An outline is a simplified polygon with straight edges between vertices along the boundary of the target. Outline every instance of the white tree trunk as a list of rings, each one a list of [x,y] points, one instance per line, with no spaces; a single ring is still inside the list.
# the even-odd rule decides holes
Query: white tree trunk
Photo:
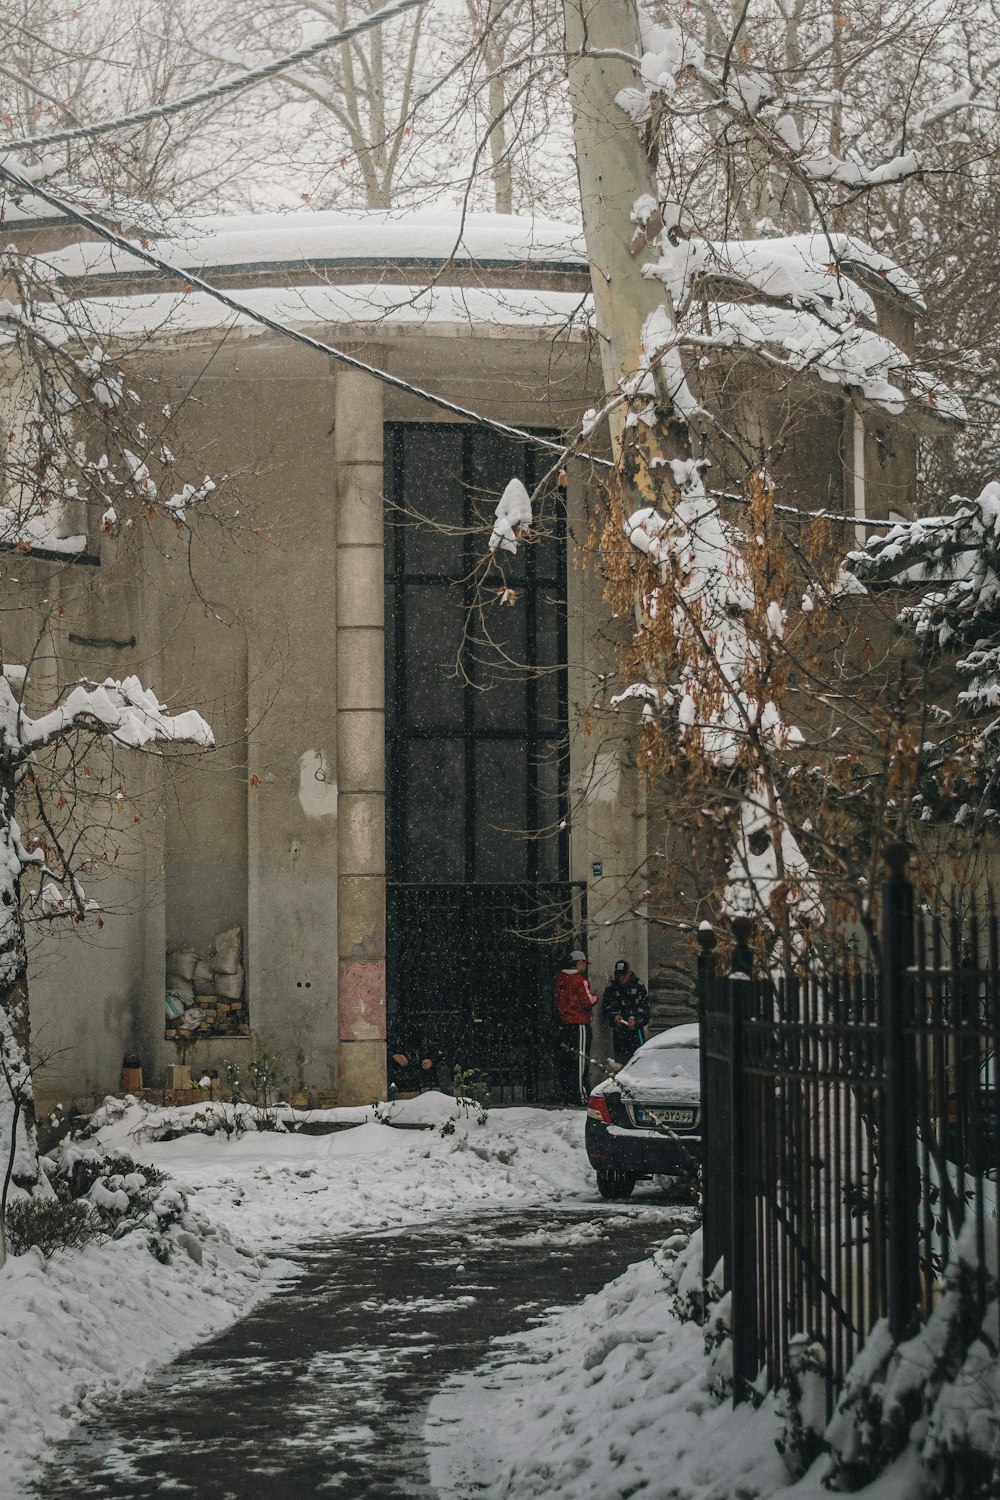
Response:
[[[609,395],[643,366],[642,329],[648,315],[668,302],[663,284],[643,277],[642,266],[659,258],[657,247],[641,246],[634,255],[630,249],[636,227],[632,220],[634,204],[644,197],[659,200],[655,171],[641,133],[615,99],[620,90],[637,87],[636,69],[620,56],[600,57],[584,54],[609,50],[639,56],[642,50],[634,0],[564,0],[568,76],[584,231],[591,274],[605,388]],[[611,425],[616,441],[621,438],[620,419]]]

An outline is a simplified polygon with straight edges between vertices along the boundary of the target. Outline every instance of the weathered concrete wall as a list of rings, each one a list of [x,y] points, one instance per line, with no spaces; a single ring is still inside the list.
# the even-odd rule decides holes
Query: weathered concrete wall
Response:
[[[293,1085],[331,1090],[336,1078],[336,654],[335,503],[332,439],[334,384],[325,360],[262,341],[219,353],[198,385],[200,404],[182,423],[183,442],[203,454],[206,469],[234,476],[225,494],[222,529],[198,543],[190,566],[199,587],[194,601],[186,584],[187,557],[166,560],[159,634],[169,679],[177,696],[199,693],[220,746],[173,797],[167,814],[166,921],[168,943],[206,948],[214,932],[241,925],[253,1039],[200,1040],[187,1054],[198,1068],[218,1065],[224,1055],[243,1062],[254,1045],[278,1056]],[[180,351],[162,362],[163,379],[178,391],[205,354]]]
[[[66,818],[70,837],[86,829],[92,863],[80,873],[86,894],[103,908],[79,924],[66,917],[39,923],[28,907],[29,981],[34,1053],[40,1065],[35,1083],[40,1111],[100,1096],[118,1085],[123,1056],[137,1034],[149,1031],[149,980],[145,937],[157,924],[156,878],[162,855],[158,844],[159,790],[142,757],[81,739],[73,774],[65,756],[40,756],[39,776],[58,779],[48,809],[58,828]],[[64,689],[82,677],[98,680],[144,671],[139,642],[142,573],[135,548],[129,548],[102,569],[78,562],[56,563],[25,557],[12,558],[4,567],[17,586],[11,596],[24,607],[6,611],[3,624],[3,659],[28,663],[31,674],[23,702],[33,715],[51,709]],[[21,803],[22,833],[30,847],[48,837],[26,796]],[[162,1003],[157,1010],[162,1032]]]
[[[63,948],[38,971],[38,1007],[72,1049],[42,1084],[53,1095],[98,1095],[116,1086],[123,1053],[137,1047],[152,1083],[181,1056],[196,1070],[246,1060],[255,1046],[277,1054],[292,1082],[365,1103],[384,1089],[384,758],[382,420],[428,420],[427,404],[383,388],[278,340],[236,338],[219,347],[214,337],[181,341],[144,358],[144,374],[156,379],[150,410],[168,400],[180,414],[171,443],[191,472],[233,476],[189,534],[156,516],[145,530],[137,558],[115,560],[126,538],[102,538],[105,567],[92,571],[98,588],[75,595],[78,632],[136,639],[111,665],[57,651],[69,674],[138,671],[172,707],[198,707],[216,731],[217,749],[195,755],[175,753],[139,766],[133,779],[143,798],[141,825],[127,825],[135,846],[117,862],[123,893],[82,961]],[[453,332],[408,338],[378,351],[391,368],[520,424],[561,426],[577,417],[585,372],[581,352],[507,337],[456,340]],[[199,1039],[182,1049],[163,1039],[164,954],[171,945],[206,950],[216,931],[243,926],[252,1038]],[[81,1048],[79,1012],[65,1004],[70,987],[93,1023]],[[577,867],[589,868],[585,828],[574,834]],[[580,611],[600,608],[596,594]]]

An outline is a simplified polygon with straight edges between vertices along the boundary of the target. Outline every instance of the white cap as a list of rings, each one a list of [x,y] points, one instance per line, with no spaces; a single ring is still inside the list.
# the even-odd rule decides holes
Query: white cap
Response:
[[[587,956],[582,950],[573,950],[569,955],[571,962],[587,961]]]

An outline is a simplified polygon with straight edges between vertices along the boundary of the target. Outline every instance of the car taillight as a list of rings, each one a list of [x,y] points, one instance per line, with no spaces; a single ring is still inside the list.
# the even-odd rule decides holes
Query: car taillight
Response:
[[[594,1094],[589,1097],[587,1108],[587,1117],[609,1125],[613,1123],[608,1105],[603,1096]]]

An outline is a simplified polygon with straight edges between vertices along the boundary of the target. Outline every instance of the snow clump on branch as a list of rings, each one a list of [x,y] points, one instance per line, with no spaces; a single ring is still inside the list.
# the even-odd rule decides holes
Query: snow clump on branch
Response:
[[[530,496],[522,482],[516,478],[512,478],[505,488],[496,509],[494,526],[489,542],[489,550],[492,555],[498,550],[516,553],[518,538],[529,530],[533,520]]]

